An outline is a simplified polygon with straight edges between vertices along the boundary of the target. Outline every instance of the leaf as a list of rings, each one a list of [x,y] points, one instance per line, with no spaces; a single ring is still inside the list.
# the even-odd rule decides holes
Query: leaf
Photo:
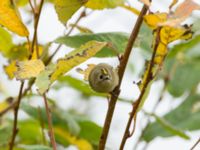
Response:
[[[93,56],[105,46],[108,44],[105,42],[90,41],[83,45],[79,48],[71,52],[64,57],[66,58],[59,59],[57,62],[56,70],[53,73],[50,78],[51,82],[55,81],[58,77],[64,74],[70,70],[74,67],[82,63],[88,59]]]
[[[37,144],[42,142],[40,141],[43,141],[42,131],[41,130],[41,126],[39,122],[40,121],[38,121],[31,119],[27,119],[25,120],[20,120],[18,123],[19,129],[20,129],[18,134],[20,143],[27,144]],[[38,112],[37,110],[36,113]]]
[[[24,150],[52,150],[52,148],[42,145],[21,145],[23,144],[19,145],[18,147],[23,149]]]
[[[53,106],[51,110],[52,114],[52,122],[54,126],[56,141],[57,142],[66,146],[71,142],[71,143],[78,144],[82,143],[84,144],[79,146],[86,146],[90,147],[90,143],[97,145],[98,142],[100,137],[102,128],[100,127],[96,124],[83,117],[82,115],[72,114],[72,112],[63,111],[59,109],[55,109]],[[41,112],[39,117],[39,115],[37,109],[37,108],[31,106],[25,103],[22,103],[21,108],[32,117],[37,121],[40,116],[44,122],[45,126],[45,128],[48,128],[48,121],[47,121],[45,108],[40,108]],[[79,142],[78,139],[82,139]],[[77,124],[78,126],[78,131],[77,128]]]
[[[57,13],[59,20],[64,24],[68,21],[75,12],[84,4],[89,0],[72,0],[74,1],[70,0],[55,0],[55,9]]]
[[[177,55],[180,54],[189,59],[197,58],[200,57],[199,46],[200,48],[200,35],[198,35],[196,36],[192,39],[187,42],[181,43],[177,45],[174,46],[171,50],[168,56],[168,58],[173,58]]]
[[[51,64],[49,65],[44,69],[46,70],[41,71],[36,78],[36,79],[35,83],[38,88],[38,92],[41,94],[43,94],[49,87],[51,83],[49,77],[54,71],[56,69],[56,65],[55,64]]]
[[[22,22],[20,18],[17,14],[15,6],[12,4],[10,0],[5,0],[0,3],[0,24],[4,26],[10,30],[11,31],[21,36],[28,36],[29,34],[29,33],[26,27]]]
[[[153,40],[152,30],[144,23],[143,23],[140,30],[139,34],[136,40],[136,47],[138,47],[146,51],[147,52],[151,52],[152,46],[151,48],[152,38]]]
[[[88,28],[75,24],[70,24],[71,27],[75,27],[76,28],[82,33],[93,33],[93,31]]]
[[[10,61],[12,62],[8,65],[6,66],[5,64],[4,69],[5,73],[7,74],[9,79],[13,79],[15,76],[15,74],[14,74],[17,70],[16,61]]]
[[[91,71],[96,65],[94,64],[88,64],[86,69],[82,70],[84,69],[78,68],[76,69],[79,73],[84,75],[84,80],[87,81],[89,80],[89,75]]]
[[[137,15],[141,14],[140,13],[140,11],[135,8],[125,4],[119,6],[123,8],[124,8],[129,11]]]
[[[152,114],[153,118],[154,116],[156,120],[159,124],[160,122],[160,124],[164,129],[165,127],[165,130],[170,132],[171,134],[176,135],[180,137],[188,140],[189,138],[190,140],[190,137],[182,131],[171,124],[166,120],[165,119],[158,116],[154,114]]]
[[[79,135],[81,137],[84,139],[85,139],[91,142],[93,145],[98,146],[98,145],[102,131],[102,128],[93,122],[85,120],[81,120],[83,121],[79,121],[79,125],[81,128]]]
[[[105,47],[95,56],[103,57],[116,56],[118,52],[119,53],[122,53],[124,50],[127,44],[129,36],[127,33],[115,32],[112,32],[108,33],[103,33],[87,34],[83,34],[71,36],[65,36],[58,38],[55,42],[57,43],[64,44],[71,47],[76,48],[80,47],[81,45],[89,41],[94,40],[101,42],[106,42],[110,43],[111,47]]]
[[[153,14],[149,14],[144,16],[144,20],[147,25],[152,29],[154,30],[155,29],[159,26],[157,25],[164,22],[167,20],[167,13],[155,13]]]
[[[60,138],[64,139],[65,142],[69,142],[69,144],[74,145],[80,150],[93,150],[93,148],[91,144],[87,141],[83,139],[78,138],[72,135],[68,132],[67,131],[57,127],[54,127],[55,136],[60,136]]]
[[[125,1],[123,0],[90,0],[84,5],[89,8],[97,10],[96,9],[114,8],[118,6],[123,5]]]
[[[5,56],[9,50],[10,48],[11,50],[11,46],[12,48],[14,44],[13,44],[11,35],[5,30],[1,27],[0,28],[0,53],[1,51],[4,56]]]
[[[8,125],[4,126],[6,125],[1,125],[0,128],[0,149],[2,145],[3,146],[7,144],[8,144],[8,142],[12,134],[12,127]]]
[[[189,60],[182,63],[176,61],[176,62],[171,65],[175,65],[172,73],[170,76],[170,80],[168,84],[168,89],[171,94],[176,97],[178,97],[184,94],[184,92],[189,91],[190,91],[197,86],[200,81],[200,75],[199,77],[200,67],[200,61],[195,60],[191,61]]]
[[[62,86],[68,84],[66,85],[77,90],[82,94],[86,96],[101,96],[106,97],[107,95],[95,92],[95,91],[91,89],[89,85],[81,80],[74,78],[70,76],[65,76],[58,79],[59,84],[62,84],[57,86]]]
[[[200,81],[200,79],[198,74],[200,67],[199,68],[200,60],[199,62],[200,55],[199,51],[200,41],[200,35],[198,35],[191,40],[187,42],[181,43],[173,47],[168,55],[162,71],[164,76],[169,76],[170,81],[169,79],[168,89],[171,94],[176,97],[183,95],[184,93],[185,92],[193,90],[194,86],[195,88]]]
[[[36,77],[39,73],[45,69],[44,63],[41,60],[37,59],[38,60],[33,60],[27,61],[17,62],[17,69],[18,67],[16,74],[15,72],[16,79],[21,80],[28,79],[34,77]]]
[[[163,118],[173,126],[183,131],[190,131],[199,130],[200,128],[199,123],[200,125],[200,108],[198,111],[194,112],[193,109],[194,105],[196,105],[198,101],[199,103],[200,97],[199,95],[189,95],[179,106],[162,117]],[[144,132],[144,134],[143,139],[148,142],[149,142],[154,139],[154,138],[159,136],[164,137],[170,137],[175,135],[173,134],[164,128],[163,127],[158,121],[155,121],[150,124]]]
[[[168,20],[166,22],[159,24],[161,25],[170,26],[174,27],[180,25],[180,23],[186,20],[194,10],[196,10],[200,9],[200,5],[196,3],[192,0],[186,0],[182,3],[180,3],[182,4],[178,6],[174,13],[168,16]]]

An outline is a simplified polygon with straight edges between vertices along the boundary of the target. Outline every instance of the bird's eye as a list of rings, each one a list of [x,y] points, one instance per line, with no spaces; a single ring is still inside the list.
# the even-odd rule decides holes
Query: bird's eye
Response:
[[[103,79],[103,75],[100,75],[99,78],[102,79]]]

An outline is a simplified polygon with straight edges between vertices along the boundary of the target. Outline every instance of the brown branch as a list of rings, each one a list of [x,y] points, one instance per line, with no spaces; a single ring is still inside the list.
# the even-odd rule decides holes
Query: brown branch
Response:
[[[169,73],[166,75],[165,74],[164,81],[164,85],[161,91],[161,93],[157,101],[152,110],[152,113],[155,113],[160,103],[163,99],[164,95],[165,92],[169,81],[169,75],[171,72]],[[134,148],[132,149],[137,149],[137,147],[139,144],[143,136],[145,131],[148,127],[150,124],[150,120],[149,117],[145,126],[142,130],[140,135],[136,143],[135,144]],[[146,143],[145,147],[147,147],[148,144]],[[145,148],[142,149],[145,150]]]
[[[109,104],[108,109],[105,120],[102,133],[101,136],[99,144],[99,150],[103,150],[105,149],[105,145],[107,140],[108,134],[110,127],[111,122],[113,115],[116,103],[117,100],[120,92],[120,88],[122,80],[125,70],[126,66],[128,62],[129,56],[131,52],[133,45],[136,39],[143,21],[143,17],[146,13],[148,8],[144,5],[139,16],[131,34],[126,48],[125,51],[124,55],[121,61],[120,60],[119,71],[119,84],[112,93],[111,96],[111,98]]]
[[[39,8],[39,11],[35,10],[34,13],[34,17],[35,21],[34,26],[34,31],[32,44],[31,49],[31,55],[29,56],[29,60],[31,58],[33,53],[35,44],[36,44],[37,47],[37,31],[40,18],[42,7],[44,3],[44,0],[41,0]],[[36,53],[39,54],[39,52]],[[38,50],[37,48],[36,50]]]
[[[56,145],[56,143],[53,130],[52,121],[50,109],[49,109],[47,100],[46,95],[47,94],[43,94],[44,104],[45,102],[45,108],[47,116],[48,121],[49,133],[51,143],[53,147],[53,150],[57,150]]]
[[[38,118],[40,123],[42,136],[43,144],[46,145],[47,143],[46,138],[45,140],[45,136],[44,127],[45,129],[44,125],[44,121],[42,117],[41,110],[40,106],[39,108],[38,106]]]
[[[146,80],[144,81],[144,85],[139,96],[138,100],[134,103],[133,104],[132,110],[130,114],[129,119],[127,123],[126,129],[125,130],[124,135],[121,142],[120,149],[120,150],[124,150],[123,149],[127,140],[130,136],[130,131],[129,131],[132,121],[134,117],[137,113],[138,108],[145,93],[147,87],[150,82],[151,81],[153,80],[152,71],[152,69],[154,65],[154,59],[156,55],[156,51],[158,46],[158,44],[160,40],[159,36],[160,30],[160,28],[158,28],[157,31],[156,42],[152,56],[150,63],[150,67],[149,67]]]
[[[11,140],[9,143],[9,150],[12,150],[14,146],[15,138],[18,132],[17,126],[18,116],[18,112],[20,104],[22,97],[22,93],[24,85],[24,81],[21,82],[23,83],[21,83],[19,92],[17,102],[15,106],[14,104],[14,121]]]
[[[196,143],[195,141],[195,143],[191,148],[190,150],[194,150],[194,149],[200,142],[200,137],[197,141]]]

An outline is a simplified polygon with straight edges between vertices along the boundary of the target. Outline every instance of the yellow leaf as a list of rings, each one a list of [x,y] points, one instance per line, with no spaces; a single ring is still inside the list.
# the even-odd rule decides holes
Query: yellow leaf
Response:
[[[29,34],[29,33],[26,27],[22,22],[20,18],[17,14],[16,9],[15,11],[15,7],[12,3],[11,5],[11,0],[2,0],[0,3],[0,24],[4,26],[11,31],[21,36],[28,36]]]
[[[167,13],[156,13],[154,14],[145,15],[144,17],[144,20],[149,27],[153,29],[156,29],[160,23],[165,22],[167,19]]]
[[[200,9],[200,5],[196,3],[192,0],[186,0],[178,6],[174,13],[173,13],[169,15],[167,20],[164,22],[159,24],[159,25],[164,26],[169,26],[174,27],[178,26],[189,17],[191,13],[195,10],[196,10]],[[176,3],[176,1],[173,2]]]
[[[90,0],[84,5],[87,7],[93,9],[101,9],[110,8],[114,8],[118,6],[120,6],[124,4],[124,0]]]
[[[45,69],[45,65],[44,64],[41,60],[37,59],[38,60],[33,60],[18,62],[17,62],[16,66],[17,64],[17,72],[15,73],[16,79],[21,80],[28,79],[34,77],[36,77],[39,73]]]
[[[92,146],[87,140],[78,138],[77,137],[72,135],[68,132],[59,127],[54,127],[54,131],[55,135],[59,136],[60,137],[61,137],[66,140],[66,144],[68,142],[72,145],[78,146],[76,147],[80,150],[93,150],[93,147]]]
[[[68,21],[75,12],[84,4],[89,0],[55,0],[55,8],[58,15],[59,20],[64,24]]]
[[[14,78],[14,74],[17,70],[16,63],[16,61],[11,61],[11,63],[9,65],[5,66],[4,65],[4,70],[7,75],[8,75],[9,79],[13,79]]]
[[[6,101],[2,101],[4,102],[0,102],[0,112],[1,112],[9,106],[9,103]]]
[[[120,7],[122,7],[137,15],[141,14],[140,13],[140,11],[133,7],[123,4],[124,5],[120,5]]]
[[[84,75],[84,80],[87,81],[88,81],[89,77],[89,75],[91,71],[96,65],[94,64],[89,64],[87,65],[88,67],[84,70],[80,69],[82,68],[77,68],[77,71],[80,73]]]
[[[105,46],[108,44],[105,42],[90,41],[83,45],[79,48],[71,52],[63,58],[58,60],[57,62],[57,66],[55,71],[54,72],[51,76],[51,78],[50,78],[52,82],[54,81],[60,76],[64,74],[70,70],[74,67],[82,63],[88,59],[93,56]]]

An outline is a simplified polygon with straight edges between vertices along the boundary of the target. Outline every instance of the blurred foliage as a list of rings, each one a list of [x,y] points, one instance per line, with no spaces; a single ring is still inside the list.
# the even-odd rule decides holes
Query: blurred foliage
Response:
[[[34,85],[37,86],[39,94],[31,90],[23,97],[25,101],[20,105],[20,110],[26,113],[26,117],[18,120],[19,131],[16,138],[14,150],[52,150],[50,142],[48,138],[48,126],[45,108],[43,106],[35,107],[31,104],[46,91],[53,89],[57,92],[67,86],[81,93],[79,100],[87,102],[93,97],[101,97],[105,100],[108,94],[97,93],[91,89],[87,82],[71,76],[65,76],[71,69],[86,61],[92,57],[99,57],[99,59],[120,57],[127,45],[129,37],[129,33],[117,32],[94,33],[90,28],[81,26],[76,23],[72,23],[68,28],[75,27],[81,32],[73,35],[63,35],[49,43],[33,46],[33,52],[31,56],[31,47],[32,43],[31,39],[25,41],[16,42],[16,36],[19,35],[25,37],[29,35],[27,27],[21,18],[19,8],[28,13],[32,13],[28,0],[14,0],[16,5],[12,4],[9,0],[5,0],[0,3],[0,49],[1,55],[8,61],[4,67],[4,72],[12,81],[19,73],[24,73],[18,79],[23,80],[32,78],[36,79]],[[152,74],[159,72],[158,77],[147,85],[139,110],[141,109],[146,99],[151,91],[150,89],[156,79],[164,81],[166,88],[164,92],[175,98],[185,97],[178,106],[168,112],[164,116],[159,116],[155,113],[146,113],[147,116],[153,119],[145,129],[142,139],[147,142],[151,142],[157,137],[167,137],[178,136],[184,139],[189,139],[188,132],[193,131],[200,130],[200,97],[199,93],[200,73],[200,22],[198,18],[191,26],[180,26],[175,20],[180,22],[180,18],[185,17],[180,7],[175,13],[179,11],[181,16],[178,18],[173,14],[173,18],[169,18],[166,13],[151,13],[145,17],[146,24],[143,23],[134,47],[140,48],[139,54],[142,56],[143,62],[147,62],[140,82],[138,84],[138,88],[142,90],[147,77],[147,73],[149,66],[149,61],[153,51],[157,39],[155,30],[162,25],[160,36],[160,40],[156,55],[157,60],[154,62],[157,66]],[[53,100],[49,97],[54,132],[56,141],[59,146],[64,148],[73,145],[82,150],[91,150],[97,148],[102,129],[99,125],[94,122],[84,113],[78,113],[78,110],[63,110],[57,106],[58,100]],[[93,11],[105,9],[112,9],[118,7],[123,7],[138,15],[138,11],[130,6],[125,0],[91,0],[87,2],[86,0],[47,0],[43,3],[51,3],[56,11],[59,21],[66,25],[71,17],[82,7]],[[2,114],[0,120],[0,150],[6,150],[12,135],[12,131],[13,119],[8,114]],[[57,60],[54,64],[48,54],[51,43],[61,44],[76,49]],[[7,99],[0,102],[0,113],[14,104]],[[139,76],[135,71],[136,65],[131,63],[135,62],[132,58],[129,69],[132,74]],[[188,10],[186,15],[190,15],[191,11],[197,7],[192,5],[192,9]],[[123,102],[132,103],[119,97],[118,100]],[[32,64],[32,62],[40,62],[40,65],[36,64]],[[53,80],[57,82],[51,87]],[[45,62],[49,59],[48,66]],[[37,42],[40,43],[40,36]],[[185,7],[186,3],[181,7]],[[192,30],[194,33],[192,38]],[[5,96],[8,96],[6,92]]]

